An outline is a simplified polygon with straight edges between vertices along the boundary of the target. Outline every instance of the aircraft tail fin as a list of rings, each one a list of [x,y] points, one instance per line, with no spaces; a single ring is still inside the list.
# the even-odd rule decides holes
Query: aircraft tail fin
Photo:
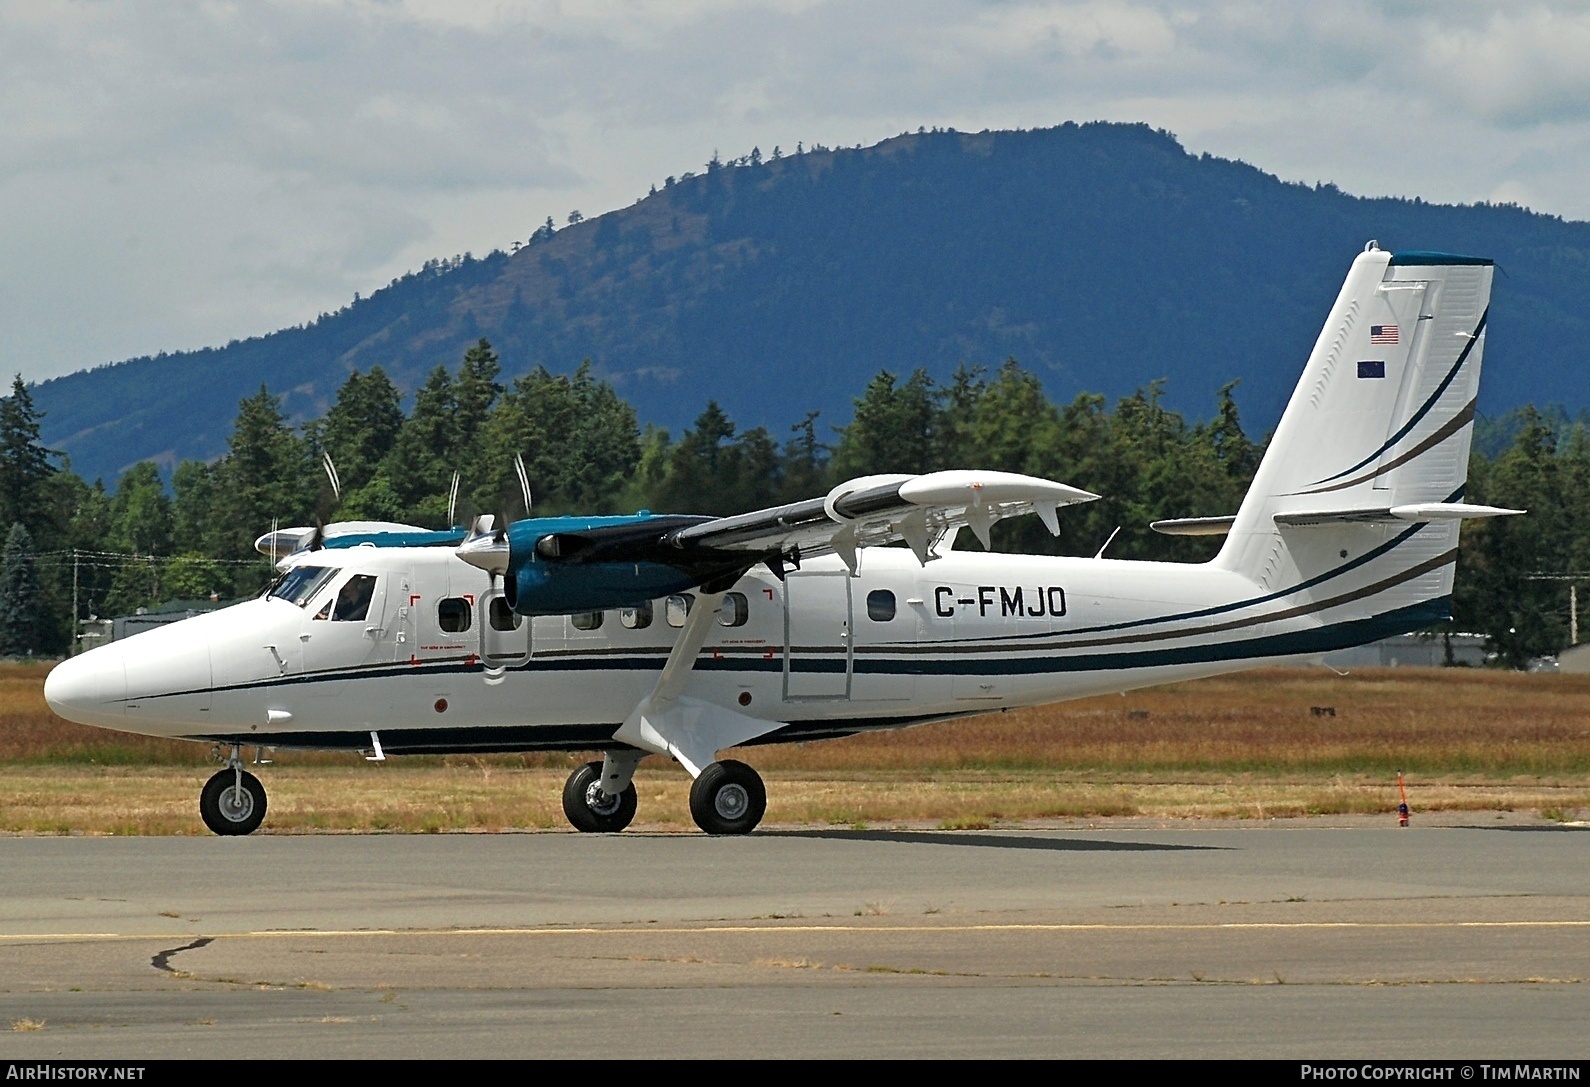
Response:
[[[1363,619],[1393,613],[1411,618],[1408,630],[1447,618],[1461,519],[1513,512],[1463,504],[1493,268],[1488,259],[1419,252],[1388,253],[1371,244],[1355,259],[1215,564],[1244,574],[1266,589],[1295,588],[1310,595],[1339,594]]]

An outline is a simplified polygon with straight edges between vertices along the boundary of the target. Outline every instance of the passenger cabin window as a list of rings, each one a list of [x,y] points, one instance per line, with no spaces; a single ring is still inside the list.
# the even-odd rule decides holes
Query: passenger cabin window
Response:
[[[489,624],[492,630],[503,632],[519,630],[524,618],[512,610],[505,598],[498,596],[491,599],[488,609],[488,616]]]
[[[283,599],[303,608],[321,587],[337,572],[335,568],[312,566],[297,566],[282,575],[267,592],[267,598]]]
[[[748,602],[746,596],[739,592],[729,592],[724,597],[718,612],[718,621],[721,626],[728,627],[738,627],[746,624],[748,617]]]
[[[683,626],[695,599],[694,593],[683,593],[667,597],[665,608],[665,616],[667,624],[671,627],[679,628]]]
[[[462,598],[454,597],[444,599],[438,603],[437,616],[439,629],[446,633],[460,633],[468,630],[471,625],[471,609],[467,601]]]
[[[654,610],[652,602],[647,601],[634,607],[620,609],[619,616],[620,623],[624,628],[637,630],[644,629],[650,626],[653,620]]]
[[[333,621],[362,622],[367,618],[377,580],[375,575],[354,575],[338,591],[331,617]]]
[[[872,620],[882,622],[892,621],[896,614],[896,598],[892,591],[880,589],[869,592],[866,600],[868,617]]]
[[[602,626],[604,613],[600,611],[592,611],[594,612],[578,613],[570,616],[571,623],[575,629],[585,631],[596,630]]]

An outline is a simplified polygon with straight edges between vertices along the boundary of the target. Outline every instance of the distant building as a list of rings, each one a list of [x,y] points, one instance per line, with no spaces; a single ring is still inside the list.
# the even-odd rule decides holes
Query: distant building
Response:
[[[111,628],[109,641],[120,640],[138,633],[222,608],[230,603],[213,598],[207,599],[170,601],[151,608],[139,608],[134,614],[116,617],[109,621]],[[89,624],[85,624],[84,648],[89,648],[86,636]]]
[[[79,623],[78,644],[74,652],[83,653],[113,639],[114,620],[92,617]]]
[[[1435,634],[1422,632],[1395,636],[1328,655],[1324,658],[1326,663],[1341,669],[1376,667],[1441,667],[1449,663],[1477,667],[1487,664],[1486,639],[1484,635],[1471,633]],[[1451,662],[1447,658],[1448,640],[1451,648]]]

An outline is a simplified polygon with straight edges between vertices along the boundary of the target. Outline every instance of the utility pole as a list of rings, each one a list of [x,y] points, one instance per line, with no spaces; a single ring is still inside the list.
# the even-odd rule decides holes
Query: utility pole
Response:
[[[1567,582],[1569,590],[1569,623],[1570,647],[1579,643],[1577,596],[1577,582],[1582,581],[1590,581],[1590,572],[1554,572],[1538,571],[1524,576],[1525,581],[1552,581]]]
[[[79,648],[79,605],[78,601],[79,581],[79,551],[74,546],[73,553],[72,623],[71,628],[71,642],[69,649],[68,656],[75,656]]]

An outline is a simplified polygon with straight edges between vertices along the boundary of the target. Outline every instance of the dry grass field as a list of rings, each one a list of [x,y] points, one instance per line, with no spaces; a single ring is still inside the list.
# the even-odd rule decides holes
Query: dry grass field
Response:
[[[1590,678],[1463,670],[1374,670],[1343,677],[1315,670],[1272,670],[824,743],[748,748],[739,755],[765,773],[770,785],[769,824],[986,826],[1041,819],[1140,816],[1167,818],[1264,818],[1394,811],[1396,771],[1406,773],[1415,810],[1524,810],[1563,820],[1590,810]],[[45,665],[0,667],[0,833],[204,833],[195,812],[197,789],[209,772],[207,748],[85,729],[54,718],[41,698]],[[262,775],[271,794],[266,830],[482,831],[563,827],[559,789],[576,756],[397,759],[375,766],[352,756],[281,752]],[[689,828],[687,777],[675,767],[653,759],[637,781],[642,803],[638,826]]]

